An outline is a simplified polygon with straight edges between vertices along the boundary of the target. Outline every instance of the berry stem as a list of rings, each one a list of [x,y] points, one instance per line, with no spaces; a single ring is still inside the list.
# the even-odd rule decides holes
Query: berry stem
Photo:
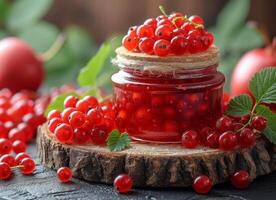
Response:
[[[159,5],[159,8],[162,14],[166,16],[168,16],[166,13],[166,12],[163,6],[161,5]]]
[[[16,166],[10,167],[12,170],[24,167],[23,165],[18,165]]]
[[[39,55],[40,59],[44,62],[46,62],[50,60],[60,51],[64,44],[65,40],[65,36],[62,32],[57,38],[55,42],[53,44],[47,51],[42,53],[42,54]]]
[[[252,118],[253,118],[255,114],[255,110],[259,103],[257,102],[256,102],[253,107],[251,111],[249,120],[248,121],[243,127],[236,131],[238,133],[243,130],[243,129],[247,127],[251,124],[252,120]]]

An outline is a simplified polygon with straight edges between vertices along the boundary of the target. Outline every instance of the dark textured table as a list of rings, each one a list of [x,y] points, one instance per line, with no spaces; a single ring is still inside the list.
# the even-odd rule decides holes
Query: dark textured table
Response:
[[[210,194],[206,195],[196,195],[191,188],[175,189],[134,189],[131,193],[124,195],[117,194],[111,186],[99,184],[91,184],[75,179],[69,184],[58,183],[55,172],[40,165],[36,155],[35,145],[33,144],[29,146],[29,152],[37,162],[37,167],[34,176],[24,176],[17,172],[15,176],[10,181],[0,181],[0,200],[30,200],[41,199],[45,200],[58,199],[75,200],[79,199],[104,200],[119,200],[117,199],[136,200],[142,199],[149,200],[197,200],[205,199],[212,200],[219,200],[223,199],[230,200],[276,200],[276,172],[267,176],[260,177],[252,183],[249,189],[245,190],[236,190],[229,184],[224,184],[215,186]]]

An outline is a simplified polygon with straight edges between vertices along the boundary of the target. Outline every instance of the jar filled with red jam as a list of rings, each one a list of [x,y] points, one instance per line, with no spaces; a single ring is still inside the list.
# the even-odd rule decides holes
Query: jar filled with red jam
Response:
[[[116,50],[117,56],[113,61],[121,70],[112,76],[113,88],[113,98],[116,115],[116,123],[119,130],[127,132],[134,140],[145,142],[160,143],[179,143],[183,133],[187,130],[194,130],[199,131],[205,127],[215,127],[215,122],[222,114],[222,105],[223,87],[225,79],[224,75],[217,70],[218,64],[218,48],[214,46],[201,53],[176,56],[159,57],[154,55],[148,55],[141,53],[130,52],[121,47]]]

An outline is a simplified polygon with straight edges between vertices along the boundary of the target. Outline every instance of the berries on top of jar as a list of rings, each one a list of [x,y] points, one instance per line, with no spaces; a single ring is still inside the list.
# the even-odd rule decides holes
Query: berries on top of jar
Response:
[[[124,37],[122,41],[122,45],[129,51],[134,52],[139,52],[144,53],[150,55],[156,55],[162,57],[170,55],[175,55],[179,56],[185,54],[192,54],[201,52],[206,51],[209,47],[213,45],[214,40],[214,36],[208,32],[204,28],[204,21],[200,16],[194,15],[190,17],[182,13],[176,12],[167,15],[162,7],[159,7],[163,14],[155,18],[150,18],[146,20],[143,24],[135,26],[130,27],[127,33]]]

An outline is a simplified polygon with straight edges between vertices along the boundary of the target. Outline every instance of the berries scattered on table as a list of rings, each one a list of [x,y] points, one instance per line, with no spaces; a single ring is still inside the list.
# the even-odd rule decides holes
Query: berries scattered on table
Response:
[[[115,178],[114,183],[115,184],[113,184],[117,192],[122,193],[126,193],[130,191],[133,185],[133,183],[132,179],[129,175],[125,174],[121,174]]]
[[[12,174],[10,166],[6,163],[2,162],[0,162],[0,180],[5,180],[9,178],[10,178],[11,174]]]
[[[19,165],[20,166],[19,168],[21,172],[22,173],[26,175],[33,174],[33,173],[35,169],[35,162],[30,158],[25,158],[22,160],[21,161]]]
[[[250,185],[251,181],[250,177],[247,171],[241,170],[233,174],[230,179],[232,184],[235,188],[242,189],[246,188]]]
[[[144,24],[138,26],[134,26],[130,27],[126,36],[122,39],[122,44],[127,50],[135,52],[142,52],[150,55],[154,54],[158,56],[177,55],[182,55],[186,53],[195,53],[202,52],[208,49],[214,43],[214,38],[212,34],[208,32],[204,29],[204,22],[202,18],[196,15],[189,17],[181,13],[173,13],[168,16],[165,15],[161,15],[156,18],[150,18],[145,20]]]
[[[208,176],[202,175],[200,176],[199,176],[194,180],[193,184],[193,188],[195,191],[196,192],[200,194],[206,194],[211,190],[212,186],[212,182],[209,178]]]
[[[72,178],[72,172],[70,168],[66,167],[63,167],[59,168],[57,172],[57,176],[60,181],[60,182],[65,183],[70,182]]]

